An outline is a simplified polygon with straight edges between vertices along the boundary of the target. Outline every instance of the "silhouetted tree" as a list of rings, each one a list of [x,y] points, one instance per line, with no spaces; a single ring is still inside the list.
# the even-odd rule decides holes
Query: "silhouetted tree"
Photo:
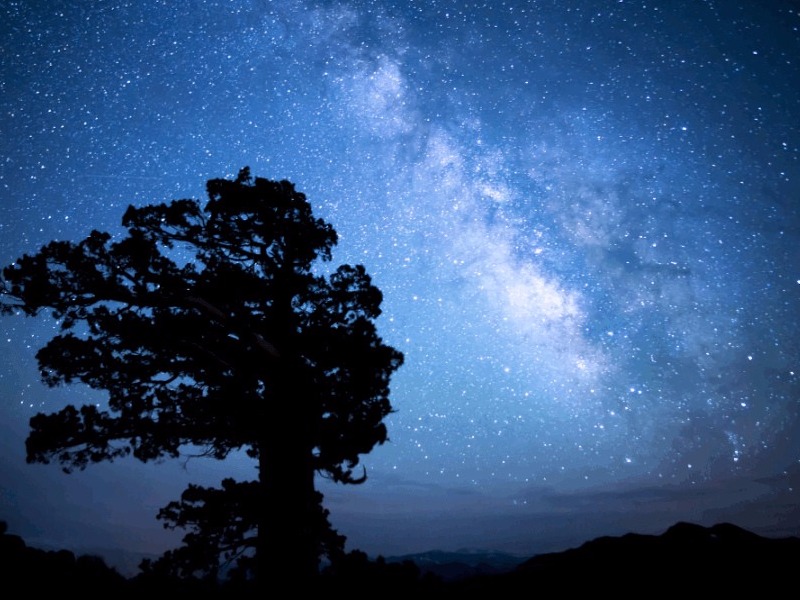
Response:
[[[185,447],[199,447],[206,456],[222,459],[241,449],[258,461],[258,479],[249,483],[225,480],[219,489],[192,486],[158,515],[170,526],[187,527],[186,547],[165,558],[180,570],[213,572],[220,561],[252,556],[260,577],[306,577],[317,572],[319,554],[342,543],[331,530],[314,485],[315,471],[343,483],[361,483],[366,475],[354,473],[361,455],[387,439],[383,418],[392,410],[388,399],[390,375],[402,364],[402,354],[381,341],[374,324],[383,297],[362,266],[342,266],[325,276],[313,268],[318,261],[329,261],[338,236],[330,225],[314,217],[308,201],[290,182],[252,178],[244,168],[235,180],[216,179],[207,182],[208,202],[203,209],[195,199],[127,209],[122,220],[128,235],[114,242],[109,234],[94,231],[80,243],[50,242],[33,256],[26,255],[3,270],[0,311],[34,316],[48,309],[62,330],[36,354],[44,381],[50,386],[77,381],[108,392],[108,408],[89,405],[33,416],[27,446],[27,461],[47,463],[55,459],[66,471],[131,454],[142,461],[178,456]]]

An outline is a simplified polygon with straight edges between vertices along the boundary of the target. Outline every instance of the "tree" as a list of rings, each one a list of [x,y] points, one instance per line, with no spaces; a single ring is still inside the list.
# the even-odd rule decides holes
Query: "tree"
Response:
[[[221,489],[192,486],[158,514],[170,527],[187,527],[186,546],[165,558],[183,572],[213,572],[220,560],[255,561],[257,576],[306,577],[316,572],[320,553],[342,543],[331,529],[314,485],[315,472],[344,483],[360,483],[367,474],[355,472],[360,456],[388,438],[383,420],[390,412],[389,377],[402,363],[402,355],[379,338],[375,325],[383,298],[362,266],[342,265],[325,276],[316,264],[329,260],[338,236],[330,225],[314,217],[308,201],[290,182],[253,178],[245,167],[235,180],[215,179],[207,182],[208,204],[187,200],[127,209],[121,222],[128,232],[119,242],[96,230],[80,243],[54,242],[4,268],[0,296],[0,311],[34,316],[50,310],[62,330],[36,353],[44,382],[51,386],[78,381],[108,393],[107,409],[89,405],[33,416],[26,445],[28,462],[59,462],[66,471],[131,454],[143,462],[177,456],[189,448],[220,460],[241,449],[257,461],[257,479],[250,482],[223,481]]]

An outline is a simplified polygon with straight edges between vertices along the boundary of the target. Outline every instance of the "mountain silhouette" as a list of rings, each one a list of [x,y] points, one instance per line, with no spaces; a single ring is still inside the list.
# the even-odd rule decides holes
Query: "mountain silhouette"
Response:
[[[723,523],[708,527],[683,522],[679,522],[660,535],[627,534],[619,537],[600,537],[575,548],[561,552],[538,555],[522,563],[513,571],[500,576],[474,578],[453,584],[463,591],[515,592],[521,589],[572,591],[612,592],[618,595],[645,595],[704,591],[741,593],[746,589],[761,594],[780,591],[796,584],[796,569],[800,561],[800,538],[794,537],[778,539],[766,538],[729,523]]]
[[[726,522],[706,527],[681,521],[660,535],[627,534],[619,537],[601,537],[562,552],[541,554],[513,567],[513,557],[501,553],[435,551],[399,558],[369,560],[363,552],[351,551],[343,563],[320,578],[320,590],[346,592],[354,599],[382,587],[398,593],[441,598],[477,597],[481,593],[490,597],[567,596],[574,592],[597,594],[608,593],[618,597],[656,597],[708,593],[718,597],[722,594],[779,597],[796,584],[795,570],[800,562],[800,538],[766,538]],[[8,534],[4,523],[0,522],[0,567],[7,590],[22,585],[35,591],[54,585],[65,591],[83,590],[115,595],[124,592],[138,596],[168,589],[180,594],[222,598],[244,597],[255,590],[248,586],[224,585],[209,580],[168,578],[145,574],[128,579],[106,566],[102,558],[90,556],[77,557],[69,551],[46,551],[29,548],[19,536]]]
[[[434,550],[420,553],[389,557],[385,558],[388,563],[399,563],[410,561],[417,565],[422,573],[430,573],[445,581],[454,581],[478,576],[505,573],[511,571],[521,563],[524,559],[520,557],[501,552],[475,549],[463,549],[455,551],[448,551]]]

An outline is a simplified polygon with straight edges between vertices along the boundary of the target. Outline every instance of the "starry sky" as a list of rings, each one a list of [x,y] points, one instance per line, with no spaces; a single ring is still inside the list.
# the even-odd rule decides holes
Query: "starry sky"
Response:
[[[385,295],[379,333],[407,359],[393,379],[389,442],[363,458],[370,478],[362,487],[319,482],[335,526],[348,537],[348,548],[386,554],[473,547],[530,555],[628,531],[658,533],[677,520],[730,521],[767,535],[800,535],[800,7],[795,1],[677,0],[382,1],[262,0],[23,1],[0,1],[0,262],[4,265],[54,239],[80,240],[94,228],[118,234],[126,206],[204,196],[206,179],[232,176],[248,164],[255,176],[292,180],[340,236],[334,263],[363,263]],[[46,316],[0,319],[0,518],[32,545],[112,552],[160,552],[178,543],[153,517],[190,482],[216,485],[223,476],[253,478],[254,464],[240,456],[221,464],[189,457],[158,465],[123,461],[64,476],[56,465],[25,465],[23,447],[31,415],[73,403],[103,402],[103,395],[78,386],[50,390],[40,382],[34,354],[57,329]]]

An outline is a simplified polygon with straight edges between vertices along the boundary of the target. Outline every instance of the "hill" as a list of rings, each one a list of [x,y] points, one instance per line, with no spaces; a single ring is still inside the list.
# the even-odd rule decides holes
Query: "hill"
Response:
[[[748,590],[762,592],[778,592],[796,584],[796,569],[800,561],[800,539],[795,537],[778,539],[766,538],[727,523],[706,527],[681,521],[660,535],[627,534],[619,537],[601,537],[570,550],[536,556],[524,562],[512,572],[494,577],[479,577],[459,582],[454,586],[461,591],[511,592],[519,589],[573,591],[604,591],[627,595],[647,595],[666,592],[682,593],[700,590],[718,593]]]
[[[415,593],[422,597],[454,598],[482,593],[495,597],[513,597],[530,595],[559,596],[575,592],[610,593],[617,597],[634,597],[705,593],[740,595],[750,593],[763,597],[779,596],[796,584],[795,570],[800,561],[800,538],[766,538],[728,523],[708,527],[679,522],[660,535],[627,534],[619,537],[601,537],[569,550],[535,556],[513,568],[515,558],[508,555],[471,551],[454,553],[432,552],[394,559],[370,561],[363,552],[352,551],[338,568],[328,572],[319,580],[320,590],[345,592],[354,599],[379,590],[405,595]],[[56,586],[63,591],[102,592],[104,596],[126,594],[136,595],[168,589],[180,594],[222,598],[244,597],[250,589],[245,585],[220,586],[208,581],[167,579],[155,573],[127,579],[106,565],[101,557],[77,556],[67,551],[46,551],[29,548],[19,536],[8,534],[4,523],[0,522],[0,572],[6,586],[24,585],[26,589],[43,591]],[[509,569],[505,573],[486,575],[501,568]]]

